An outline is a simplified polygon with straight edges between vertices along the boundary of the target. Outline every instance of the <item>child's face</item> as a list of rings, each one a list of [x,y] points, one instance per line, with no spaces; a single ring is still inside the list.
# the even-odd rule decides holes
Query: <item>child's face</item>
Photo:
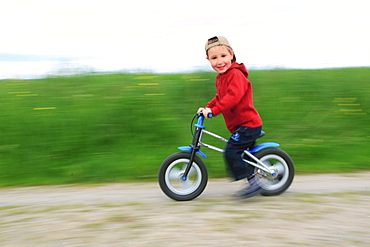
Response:
[[[217,72],[221,74],[226,72],[231,66],[232,65],[231,61],[233,58],[234,53],[229,51],[229,50],[226,46],[222,45],[218,45],[213,47],[208,50],[208,56],[207,58],[210,62],[213,69]]]

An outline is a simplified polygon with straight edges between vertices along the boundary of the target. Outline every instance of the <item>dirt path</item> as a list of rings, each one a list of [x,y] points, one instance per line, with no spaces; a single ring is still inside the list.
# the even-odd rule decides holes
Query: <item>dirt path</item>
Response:
[[[260,196],[245,200],[234,199],[231,195],[237,189],[236,185],[225,180],[211,180],[203,194],[195,200],[187,202],[176,202],[169,199],[162,193],[156,183],[115,184],[91,186],[50,186],[0,189],[0,246],[162,246],[246,246],[250,244],[257,246],[370,246],[370,172],[349,174],[329,174],[310,176],[297,176],[289,190],[282,195],[275,197],[266,197]]]

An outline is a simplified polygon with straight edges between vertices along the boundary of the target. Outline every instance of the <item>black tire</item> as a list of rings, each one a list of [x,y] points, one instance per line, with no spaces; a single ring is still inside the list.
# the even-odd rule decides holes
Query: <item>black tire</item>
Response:
[[[188,175],[188,179],[186,181],[182,181],[181,178],[186,166],[189,162],[191,154],[187,152],[178,152],[180,153],[175,153],[166,158],[162,163],[159,169],[158,176],[158,180],[161,190],[169,197],[177,201],[185,201],[192,200],[200,195],[204,190],[207,184],[208,180],[208,173],[205,165],[201,159],[197,156],[195,156],[191,169]]]
[[[267,148],[269,149],[264,149],[256,153],[255,156],[262,161],[265,165],[269,166],[273,166],[278,171],[278,175],[273,179],[267,175],[261,174],[259,181],[260,185],[262,188],[261,195],[267,196],[271,196],[278,195],[282,193],[287,190],[293,181],[294,177],[295,170],[294,168],[294,164],[291,158],[287,153],[282,150],[275,148]],[[258,168],[255,168],[257,173]]]

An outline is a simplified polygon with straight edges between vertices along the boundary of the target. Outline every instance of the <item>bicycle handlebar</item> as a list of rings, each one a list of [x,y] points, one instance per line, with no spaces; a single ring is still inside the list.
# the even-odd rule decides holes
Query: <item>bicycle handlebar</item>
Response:
[[[198,112],[197,115],[197,117],[204,116],[202,112]],[[208,115],[208,118],[212,118],[213,116],[213,114],[212,113],[208,113],[207,117]]]

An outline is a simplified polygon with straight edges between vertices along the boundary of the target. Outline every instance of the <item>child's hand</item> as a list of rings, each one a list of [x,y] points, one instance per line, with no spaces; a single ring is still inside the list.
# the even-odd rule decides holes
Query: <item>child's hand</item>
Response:
[[[204,117],[209,118],[208,115],[209,113],[213,113],[212,112],[210,108],[199,108],[197,112],[197,113],[202,112]]]
[[[205,118],[209,118],[208,115],[208,114],[213,112],[212,111],[210,108],[204,108],[202,111],[203,115]]]
[[[197,113],[202,112],[204,110],[202,109],[206,109],[202,107],[198,109]]]

